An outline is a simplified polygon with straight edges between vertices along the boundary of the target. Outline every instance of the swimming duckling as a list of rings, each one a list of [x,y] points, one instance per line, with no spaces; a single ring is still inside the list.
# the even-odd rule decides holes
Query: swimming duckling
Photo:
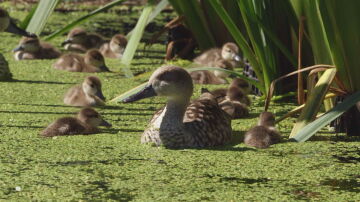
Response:
[[[209,66],[216,67],[216,62],[222,59],[227,61],[231,63],[232,67],[236,66],[236,62],[240,62],[241,58],[238,54],[239,50],[238,46],[234,43],[228,42],[223,45],[221,49],[219,48],[213,48],[206,51],[199,56],[194,59],[194,62],[205,66]]]
[[[226,78],[230,75],[224,71],[216,70],[214,72],[206,70],[201,70],[197,71],[194,71],[190,73],[191,76],[195,84],[223,84],[227,83],[227,82]],[[217,61],[216,62],[214,66],[217,67],[229,70],[233,70],[232,66],[229,61],[221,59]]]
[[[106,65],[105,62],[104,58],[101,53],[97,50],[94,49],[92,50],[87,51],[84,57],[80,55],[72,53],[63,55],[55,62],[53,66],[55,69],[64,70],[72,72],[108,72],[110,71]]]
[[[94,106],[105,105],[104,100],[105,102],[105,98],[103,95],[101,87],[102,87],[101,82],[99,78],[95,76],[88,76],[81,85],[77,85],[73,87],[65,94],[64,99],[64,103],[68,105],[77,106],[84,106],[82,107],[90,106]]]
[[[276,130],[275,125],[275,119],[272,113],[268,112],[262,112],[260,115],[258,125],[252,128],[245,134],[244,143],[249,146],[252,146],[258,148],[267,148],[271,145],[280,142],[280,133]]]
[[[40,42],[38,38],[36,37],[23,37],[20,42],[18,46],[13,50],[15,59],[17,60],[34,59],[52,59],[60,57],[61,54],[59,50],[58,50],[50,44],[45,42]]]
[[[104,57],[113,58],[121,58],[127,44],[127,40],[124,35],[118,34],[116,35],[114,35],[109,43],[105,43],[101,46],[100,51]]]
[[[100,48],[102,44],[104,44],[106,41],[103,37],[97,34],[93,33],[88,33],[83,29],[78,27],[73,29],[68,33],[67,38],[60,46],[64,46],[65,50],[73,51],[83,53],[85,53],[87,50],[95,48],[96,49]]]
[[[31,37],[35,37],[35,35],[27,32],[26,31],[22,29],[17,26],[16,25],[10,17],[7,11],[1,8],[0,9],[0,32],[7,32],[20,35],[23,36]]]
[[[78,112],[76,117],[65,117],[58,119],[45,128],[39,135],[46,137],[61,136],[70,135],[92,134],[99,133],[98,125],[99,126],[111,127],[111,124],[106,121],[102,118],[98,112],[91,108],[85,108]]]
[[[125,103],[132,102],[145,98],[156,96],[164,96],[168,98],[165,108],[155,113],[150,122],[149,126],[142,135],[141,142],[145,143],[149,142],[158,145],[163,145],[168,148],[197,148],[223,145],[229,141],[232,135],[231,122],[231,118],[219,107],[215,98],[209,93],[202,94],[200,98],[189,103],[193,90],[193,85],[192,80],[188,72],[180,67],[172,66],[164,66],[157,69],[151,76],[148,83],[145,88],[136,94],[124,100]]]

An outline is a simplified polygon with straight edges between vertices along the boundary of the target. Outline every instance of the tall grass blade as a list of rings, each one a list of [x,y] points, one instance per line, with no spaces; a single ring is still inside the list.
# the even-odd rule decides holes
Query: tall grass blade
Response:
[[[126,77],[133,77],[133,75],[129,68],[136,51],[139,44],[144,31],[149,18],[153,10],[155,5],[154,0],[149,0],[142,12],[134,29],[134,31],[125,49],[121,62],[124,65],[123,70],[125,74]]]
[[[341,103],[335,106],[335,107],[319,118],[311,123],[310,123],[303,128],[294,136],[292,137],[298,142],[303,142],[307,140],[311,137],[317,132],[332,121],[336,119],[353,106],[358,102],[360,101],[360,91],[359,91],[349,96]]]
[[[34,33],[39,36],[44,27],[47,21],[47,20],[53,11],[59,1],[60,0],[50,0],[52,1],[46,0],[40,0],[40,2],[39,2],[35,12],[31,18],[31,19],[26,29],[26,31],[31,32],[29,33]]]
[[[99,13],[100,13],[111,8],[112,7],[121,3],[125,1],[126,0],[115,0],[111,2],[102,7],[99,8],[77,19],[73,21],[67,25],[58,30],[57,30],[45,38],[46,41],[52,40],[54,38],[61,35],[76,26],[92,17],[93,17]],[[52,1],[46,0],[44,1],[48,1],[50,2]]]
[[[30,11],[24,19],[19,25],[19,27],[25,30],[29,24],[38,6],[38,4],[36,4],[36,5],[32,7]]]
[[[290,134],[290,138],[294,137],[301,129],[312,121],[313,121],[317,114],[323,101],[326,94],[331,84],[335,77],[337,70],[334,68],[325,71],[315,86],[308,98],[305,104],[305,106],[300,115]]]

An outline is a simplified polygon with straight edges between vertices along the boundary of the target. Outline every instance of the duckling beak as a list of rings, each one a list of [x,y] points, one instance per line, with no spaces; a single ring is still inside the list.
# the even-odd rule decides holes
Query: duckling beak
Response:
[[[72,39],[70,38],[71,39],[67,39],[61,43],[61,46],[65,46],[67,44],[72,43]]]
[[[102,65],[101,67],[100,65],[100,69],[107,72],[111,72],[106,65]]]
[[[151,86],[153,85],[147,85],[146,87],[137,93],[127,98],[126,98],[121,102],[126,103],[132,102],[142,99],[152,97],[157,95],[153,87]]]
[[[31,33],[27,32],[24,30],[18,27],[14,22],[10,21],[10,23],[6,30],[5,31],[10,33],[17,34],[22,36],[31,37],[36,37],[36,35]]]
[[[235,55],[234,58],[235,61],[240,62],[241,61],[241,57],[239,55]]]
[[[111,124],[103,119],[102,120],[102,121],[100,125],[100,126],[104,126],[110,128],[108,127],[112,127],[112,124]]]
[[[15,52],[24,50],[23,46],[21,45],[18,46],[14,49],[11,51]]]
[[[102,93],[102,91],[101,90],[97,90],[96,94],[94,94],[102,100],[105,101],[106,99]]]

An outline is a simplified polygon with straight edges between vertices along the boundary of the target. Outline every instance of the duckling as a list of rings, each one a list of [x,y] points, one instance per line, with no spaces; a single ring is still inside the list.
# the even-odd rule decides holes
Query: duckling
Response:
[[[106,65],[105,62],[104,58],[101,53],[97,50],[94,49],[92,50],[87,51],[84,57],[74,53],[66,54],[62,56],[55,62],[53,66],[55,69],[64,70],[72,72],[108,72],[110,71]]]
[[[233,99],[226,96],[226,89],[218,89],[210,92],[207,88],[202,88],[200,92],[205,93],[207,92],[212,94],[217,101],[221,109],[227,113],[232,119],[238,119],[243,118],[249,115],[249,111],[248,106],[247,104],[240,102],[247,99],[244,99],[244,96],[240,97],[240,94],[238,99]],[[239,95],[241,92],[240,90]]]
[[[20,35],[23,36],[31,37],[35,37],[35,35],[25,31],[17,26],[16,25],[12,20],[9,15],[7,11],[1,8],[0,9],[0,32],[7,32]]]
[[[236,62],[240,62],[240,57],[238,54],[239,50],[238,46],[234,43],[228,42],[223,45],[221,49],[219,48],[213,48],[206,51],[199,56],[197,57],[193,60],[195,63],[207,66],[212,66],[216,67],[216,63],[217,61],[222,59],[227,61],[231,63],[232,67],[236,66]]]
[[[103,119],[98,112],[91,108],[85,108],[78,112],[76,117],[65,117],[58,119],[46,127],[39,135],[46,137],[61,136],[69,135],[92,134],[99,133],[98,125],[99,126],[111,127],[112,125]]]
[[[17,60],[34,59],[52,59],[60,57],[61,54],[60,51],[53,47],[50,43],[40,42],[38,38],[36,37],[23,37],[20,42],[18,46],[13,50],[15,59]]]
[[[114,35],[109,43],[105,43],[101,46],[100,51],[103,55],[104,57],[113,58],[121,58],[127,44],[127,40],[124,35],[118,34],[116,35]]]
[[[209,92],[215,96],[219,103],[225,100],[226,99],[228,99],[232,101],[237,101],[244,104],[248,106],[250,106],[251,102],[250,98],[247,95],[249,91],[249,84],[244,80],[239,78],[235,78],[229,86],[228,88],[221,88],[210,91]],[[202,89],[202,93],[203,92],[209,91],[206,89]]]
[[[168,98],[166,106],[162,109],[155,113],[150,122],[149,126],[142,135],[141,140],[142,143],[153,143],[158,146],[163,145],[168,148],[198,148],[222,145],[230,141],[232,135],[231,122],[231,118],[219,107],[215,98],[209,93],[204,93],[196,100],[189,103],[193,90],[193,83],[191,77],[187,71],[177,66],[164,66],[157,69],[151,76],[145,88],[136,94],[123,100],[124,103],[133,102],[142,99],[155,96],[164,96]]]
[[[280,133],[276,130],[275,125],[275,119],[273,114],[269,112],[262,112],[260,115],[258,125],[252,128],[245,134],[244,143],[249,146],[252,146],[258,148],[267,148],[271,145],[280,142]]]
[[[97,34],[93,33],[88,33],[83,29],[78,27],[73,29],[68,33],[67,38],[60,46],[64,46],[65,50],[73,51],[83,53],[85,53],[87,50],[95,48],[96,49],[100,48],[102,44],[104,44],[106,41],[103,37]]]
[[[99,78],[95,76],[88,76],[81,85],[77,85],[68,90],[64,97],[64,103],[68,105],[77,106],[81,106],[85,107],[90,106],[94,106],[105,105],[104,100],[105,102],[105,98],[103,95],[101,87],[101,82]]]
[[[201,70],[197,71],[194,71],[190,73],[191,76],[195,84],[226,84],[227,82],[226,77],[230,76],[229,75],[228,73],[218,70],[216,70],[213,72],[205,70]],[[229,61],[228,61],[221,59],[217,61],[216,60],[215,67],[223,68],[224,69],[231,70],[233,69],[232,66]]]

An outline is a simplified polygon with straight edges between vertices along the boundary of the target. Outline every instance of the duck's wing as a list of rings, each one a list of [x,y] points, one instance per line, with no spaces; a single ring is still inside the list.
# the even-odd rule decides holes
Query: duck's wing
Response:
[[[76,85],[68,90],[64,97],[64,103],[68,105],[77,106],[87,106],[87,101],[86,101],[84,93],[81,86],[80,85]]]
[[[204,93],[200,98],[190,103],[186,110],[183,122],[185,127],[186,132],[191,134],[193,136],[196,146],[201,147],[213,146],[222,145],[230,141],[232,135],[231,122],[231,118],[221,109],[217,103],[216,99],[212,96],[204,95],[210,93]]]

